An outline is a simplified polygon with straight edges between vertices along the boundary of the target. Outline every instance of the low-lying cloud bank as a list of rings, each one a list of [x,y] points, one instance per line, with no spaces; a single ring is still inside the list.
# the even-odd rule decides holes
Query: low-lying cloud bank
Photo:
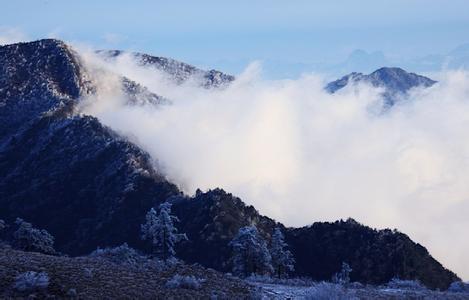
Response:
[[[240,197],[263,213],[292,226],[302,226],[313,222],[352,217],[370,226],[398,228],[427,247],[433,255],[464,278],[469,278],[469,241],[466,237],[469,226],[469,73],[458,72],[439,74],[439,83],[430,88],[413,90],[409,100],[383,114],[374,113],[382,100],[378,90],[368,86],[348,87],[333,95],[323,91],[324,81],[319,75],[306,75],[297,80],[266,81],[259,75],[260,67],[255,63],[225,89],[205,89],[192,82],[177,86],[153,68],[138,67],[131,56],[123,56],[112,63],[105,63],[90,55],[83,55],[90,64],[123,75],[144,85],[154,92],[171,100],[173,104],[156,107],[149,105],[127,107],[116,76],[110,76],[107,72],[96,75],[101,81],[99,96],[84,101],[83,112],[97,117],[105,124],[126,135],[158,160],[158,168],[187,193],[192,195],[196,188],[206,189],[220,187]]]

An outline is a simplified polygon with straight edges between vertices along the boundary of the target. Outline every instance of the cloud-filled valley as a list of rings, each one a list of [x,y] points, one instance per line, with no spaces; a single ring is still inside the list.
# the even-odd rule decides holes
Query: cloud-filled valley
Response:
[[[219,187],[231,192],[257,208],[260,212],[292,226],[305,225],[320,221],[351,217],[370,226],[397,228],[428,248],[430,253],[464,278],[469,278],[469,261],[465,255],[469,250],[469,242],[464,237],[469,226],[469,138],[469,74],[464,72],[446,72],[438,75],[438,83],[428,89],[418,88],[411,91],[408,98],[383,113],[379,109],[383,101],[379,89],[363,84],[347,87],[332,95],[323,90],[327,81],[319,74],[306,74],[295,80],[266,80],[262,78],[262,67],[256,63],[252,64],[230,84],[223,88],[209,89],[200,86],[196,78],[180,84],[175,83],[158,70],[137,64],[131,55],[123,55],[111,61],[102,59],[88,50],[82,50],[82,56],[91,75],[98,80],[98,94],[82,100],[80,113],[96,116],[101,122],[124,135],[150,153],[155,160],[155,167],[188,194],[193,194],[198,187],[203,190]],[[149,104],[127,106],[118,75],[122,75],[146,87],[152,92],[169,99],[171,103],[157,106]]]

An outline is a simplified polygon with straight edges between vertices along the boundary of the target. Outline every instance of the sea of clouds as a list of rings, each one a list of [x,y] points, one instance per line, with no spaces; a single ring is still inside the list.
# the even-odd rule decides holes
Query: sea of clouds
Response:
[[[466,237],[469,226],[469,74],[462,72],[441,72],[436,79],[440,81],[431,88],[412,90],[407,100],[385,112],[379,111],[382,104],[381,90],[365,85],[349,86],[334,94],[327,93],[323,88],[326,82],[320,74],[307,74],[295,80],[263,80],[259,63],[253,63],[229,85],[221,89],[202,88],[195,79],[179,85],[154,68],[140,66],[131,55],[123,55],[112,61],[105,61],[89,51],[81,49],[82,57],[98,84],[98,94],[83,100],[80,113],[95,115],[106,125],[121,133],[150,153],[155,160],[155,166],[186,193],[192,195],[197,188],[204,190],[219,187],[238,196],[247,203],[253,205],[262,213],[291,226],[302,226],[318,221],[329,221],[351,217],[369,226],[380,228],[397,228],[428,248],[431,254],[465,279],[469,279],[469,241]],[[119,75],[124,75],[171,101],[168,105],[128,105],[120,85]]]

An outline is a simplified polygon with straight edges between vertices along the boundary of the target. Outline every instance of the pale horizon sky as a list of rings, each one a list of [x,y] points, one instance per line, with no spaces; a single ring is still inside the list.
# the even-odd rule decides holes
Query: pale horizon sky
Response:
[[[205,1],[93,1],[87,0],[74,2],[54,0],[30,1],[28,0],[4,1],[0,15],[0,34],[13,30],[30,39],[54,37],[73,42],[89,44],[97,48],[132,50],[170,57],[205,67],[221,68],[225,71],[235,73],[243,69],[249,61],[258,60],[267,62],[283,68],[315,69],[317,64],[330,64],[343,62],[355,49],[362,49],[368,52],[380,51],[391,61],[400,61],[422,57],[432,54],[445,54],[460,45],[469,43],[469,1],[454,0],[446,1],[439,0],[427,1],[420,0],[346,1],[335,0],[325,1]]]

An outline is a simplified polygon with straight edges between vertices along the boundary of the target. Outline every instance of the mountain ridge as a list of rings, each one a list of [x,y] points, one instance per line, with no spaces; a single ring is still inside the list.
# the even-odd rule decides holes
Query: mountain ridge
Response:
[[[131,55],[135,60],[138,65],[145,67],[152,67],[169,75],[176,83],[180,84],[193,77],[195,77],[202,81],[201,85],[207,88],[216,87],[222,87],[234,81],[235,77],[213,69],[207,70],[203,70],[192,65],[166,57],[156,56],[138,52],[128,52],[120,50],[98,50],[97,53],[108,59],[116,59],[123,55]]]

